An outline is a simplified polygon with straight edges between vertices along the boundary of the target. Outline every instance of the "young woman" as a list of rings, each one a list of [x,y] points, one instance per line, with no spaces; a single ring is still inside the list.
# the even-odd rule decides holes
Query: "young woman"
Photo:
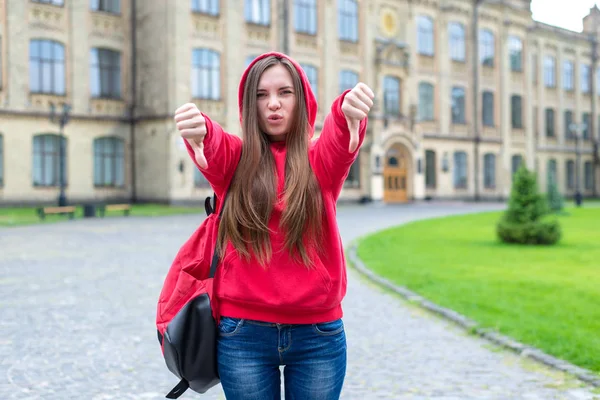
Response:
[[[317,102],[302,68],[288,56],[278,53],[267,53],[256,58],[243,73],[239,88],[239,109],[243,135],[239,137],[225,132],[192,104],[184,104],[175,113],[176,124],[195,163],[210,183],[218,198],[225,202],[218,238],[221,260],[215,278],[219,337],[217,349],[219,374],[226,397],[231,400],[279,400],[281,391],[280,366],[284,364],[285,396],[287,400],[339,399],[346,371],[346,342],[343,324],[341,302],[345,295],[347,281],[344,254],[336,220],[336,203],[346,177],[364,139],[368,113],[373,104],[373,93],[367,85],[360,83],[336,98],[318,139],[311,142],[317,111]]]

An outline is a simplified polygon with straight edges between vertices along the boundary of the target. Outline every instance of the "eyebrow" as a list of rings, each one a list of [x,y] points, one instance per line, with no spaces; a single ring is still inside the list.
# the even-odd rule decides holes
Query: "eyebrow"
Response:
[[[293,86],[282,86],[284,87],[280,87],[279,90],[288,89],[293,89]],[[261,88],[258,89],[259,93],[261,91],[267,91],[267,89]]]

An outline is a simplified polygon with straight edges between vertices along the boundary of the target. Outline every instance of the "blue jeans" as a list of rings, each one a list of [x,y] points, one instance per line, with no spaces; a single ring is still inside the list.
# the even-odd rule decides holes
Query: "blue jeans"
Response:
[[[218,326],[219,334],[217,349],[218,371],[227,400],[277,400],[281,398],[281,383],[279,366],[284,365],[285,400],[336,400],[340,397],[346,370],[346,339],[342,319],[325,323],[299,325],[279,324],[225,317],[222,317]]]

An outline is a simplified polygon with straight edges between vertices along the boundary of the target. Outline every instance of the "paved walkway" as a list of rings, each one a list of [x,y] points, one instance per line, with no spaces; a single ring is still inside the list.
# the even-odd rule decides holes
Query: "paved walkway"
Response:
[[[201,220],[203,216],[178,216],[152,219],[131,217],[72,221],[50,225],[0,229],[0,399],[97,400],[120,399],[161,399],[177,380],[166,368],[160,354],[154,326],[155,306],[164,276],[177,249]],[[458,400],[473,399],[574,400],[595,398],[592,390],[543,367],[494,348],[480,339],[468,336],[450,324],[415,308],[374,286],[350,269],[348,295],[344,303],[349,363],[342,399]],[[369,232],[410,220],[501,207],[493,204],[432,203],[403,206],[340,206],[339,219],[345,243]],[[224,399],[218,386],[202,397],[188,391],[182,398]]]

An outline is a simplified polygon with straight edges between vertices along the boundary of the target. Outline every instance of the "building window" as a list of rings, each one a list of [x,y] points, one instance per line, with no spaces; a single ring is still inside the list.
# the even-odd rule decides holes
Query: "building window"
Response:
[[[548,107],[545,111],[546,132],[546,136],[551,138],[556,136],[555,135],[555,114],[553,109],[549,108]]]
[[[531,59],[531,70],[532,76],[531,78],[534,85],[536,85],[538,81],[538,59],[537,54],[532,54]]]
[[[509,49],[511,70],[519,72],[522,71],[522,49],[523,45],[521,39],[515,36],[509,36]]]
[[[317,17],[316,0],[294,0],[294,14],[295,30],[298,32],[315,35],[317,30]]]
[[[467,188],[467,156],[466,152],[460,151],[454,153],[454,172],[453,176],[454,180],[454,189],[463,189]]]
[[[245,16],[246,22],[252,23],[260,25],[270,25],[270,0],[245,0]]]
[[[47,134],[43,135],[38,135],[33,138],[33,186],[58,186],[60,182],[60,176],[59,172],[60,166],[60,151],[59,147],[60,143],[60,136],[52,134]],[[67,150],[66,152],[67,143],[65,138],[62,138],[65,151],[64,156],[63,173],[65,185],[67,181]]]
[[[316,67],[311,65],[301,63],[300,65],[306,74],[307,77],[309,81],[313,92],[315,96],[315,98],[318,98],[318,71]]]
[[[65,55],[64,46],[60,43],[50,40],[30,40],[29,55],[30,91],[33,93],[40,93],[61,95],[65,95],[66,91],[65,78]]]
[[[511,173],[513,177],[517,172],[521,166],[523,161],[523,159],[521,155],[513,155],[511,159]]]
[[[482,108],[482,121],[484,126],[489,126],[494,127],[494,93],[487,91],[483,91]]]
[[[339,76],[339,93],[343,93],[346,90],[354,88],[358,82],[358,75],[356,72],[348,70],[341,70]]]
[[[124,175],[125,171],[124,152],[124,139],[113,137],[102,137],[94,140],[94,185],[98,187],[119,187],[124,186]]]
[[[32,0],[33,2],[40,3],[49,4],[58,6],[62,6],[64,4],[64,0]]]
[[[591,69],[589,65],[583,64],[581,66],[581,91],[586,94],[590,92],[590,77]]]
[[[465,112],[465,89],[462,87],[453,87],[451,94],[451,104],[452,124],[462,124],[466,123]]]
[[[356,0],[338,0],[338,31],[339,39],[344,41],[357,42],[358,40],[358,6]]]
[[[192,94],[193,98],[217,100],[221,99],[220,74],[220,55],[215,51],[207,49],[193,49],[192,56],[192,67],[191,78]]]
[[[424,121],[430,121],[434,119],[434,102],[433,85],[428,83],[421,82],[419,85],[419,120]]]
[[[251,56],[247,56],[245,62],[245,67],[247,68],[251,63],[254,59],[258,57],[257,55],[249,55]]]
[[[210,188],[210,183],[198,168],[194,168],[194,187],[199,188]]]
[[[551,56],[546,56],[544,59],[544,83],[546,87],[551,88],[556,87],[556,65],[555,58]]]
[[[484,155],[484,187],[487,189],[494,189],[496,185],[496,157],[493,153],[489,153]]]
[[[110,13],[119,14],[120,12],[120,0],[90,0],[90,7],[92,11],[101,11]]]
[[[449,36],[449,40],[450,54],[451,60],[455,61],[464,62],[466,58],[466,49],[465,30],[464,26],[460,23],[454,22],[450,22],[448,26]]]
[[[192,11],[195,12],[216,16],[219,15],[219,0],[192,0],[191,5]]]
[[[563,66],[563,89],[569,91],[575,90],[574,89],[574,66],[573,62],[569,61],[564,61]]]
[[[590,123],[591,119],[589,113],[586,112],[582,114],[582,120],[583,128],[582,135],[584,140],[589,140],[590,138]]]
[[[426,188],[431,189],[436,188],[436,154],[434,150],[426,150],[425,155],[425,172]]]
[[[3,140],[3,135],[0,134],[0,186],[3,186],[4,184],[4,172],[3,167],[4,163]]]
[[[572,111],[568,110],[564,112],[564,134],[567,139],[569,139],[573,138],[573,137],[570,126],[573,122],[573,115]]]
[[[486,29],[480,30],[479,49],[479,55],[481,64],[487,66],[493,67],[494,65],[495,43],[494,39],[494,35],[491,31]]]
[[[344,183],[344,187],[349,188],[360,188],[360,152],[358,156],[353,163],[350,168],[348,175]]]
[[[418,45],[417,47],[418,53],[422,55],[433,56],[434,54],[434,42],[433,21],[430,17],[424,16],[419,16],[417,20],[417,41]]]
[[[573,160],[568,160],[566,163],[566,179],[567,189],[572,190],[575,188],[575,164]]]
[[[384,109],[385,115],[400,116],[400,81],[397,77],[387,76],[384,79]]]
[[[586,161],[584,164],[584,171],[585,181],[584,186],[585,184],[585,190],[592,190],[594,185],[594,169],[593,162],[591,161]],[[1,168],[1,163],[0,166]]]
[[[511,98],[511,113],[512,129],[523,129],[522,103],[522,97],[518,95],[512,95]]]
[[[552,159],[551,158],[548,162],[547,181],[548,187],[553,184],[555,185],[558,183],[557,176],[557,164],[556,160]]]
[[[91,93],[92,97],[109,98],[115,98],[117,99],[121,97],[121,54],[116,51],[105,49],[93,48],[90,54],[91,62],[90,66],[91,74]]]

